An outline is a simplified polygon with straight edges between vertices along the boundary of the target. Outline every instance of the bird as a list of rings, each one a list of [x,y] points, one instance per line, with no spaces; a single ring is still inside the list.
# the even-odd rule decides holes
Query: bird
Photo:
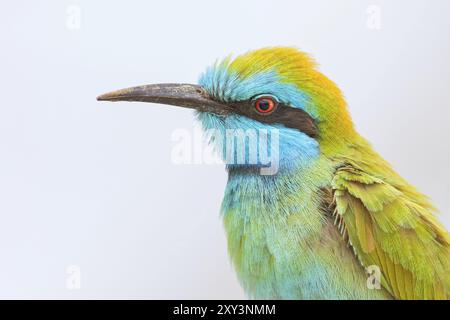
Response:
[[[225,162],[228,178],[220,211],[227,239],[228,252],[240,283],[248,297],[254,299],[330,299],[334,300],[437,299],[447,300],[450,296],[449,234],[437,217],[438,213],[428,198],[399,175],[388,162],[374,150],[370,143],[357,132],[344,97],[337,85],[320,71],[318,65],[310,55],[294,47],[264,47],[218,61],[201,74],[197,84],[179,83],[150,84],[113,91],[97,97],[98,101],[134,101],[163,104],[194,109],[195,115],[205,132],[210,134],[209,141]],[[247,134],[243,144],[231,151],[225,151],[224,137],[238,130]],[[258,158],[266,151],[261,146],[268,145],[271,164]],[[242,155],[252,150],[257,157]],[[257,146],[249,147],[255,140]]]

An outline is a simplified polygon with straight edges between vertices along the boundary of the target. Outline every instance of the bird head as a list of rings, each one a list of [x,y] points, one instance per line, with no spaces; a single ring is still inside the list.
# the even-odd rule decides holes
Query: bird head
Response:
[[[317,70],[315,62],[306,54],[293,48],[277,47],[254,50],[233,59],[227,58],[211,66],[201,75],[198,84],[151,84],[119,90],[99,96],[97,100],[118,101],[136,101],[157,103],[185,107],[195,109],[203,128],[208,131],[215,130],[224,139],[230,131],[239,130],[245,134],[253,131],[257,137],[265,136],[266,141],[274,141],[276,131],[277,149],[271,153],[277,155],[280,168],[290,168],[313,161],[322,155],[327,156],[334,152],[354,135],[353,125],[341,92],[333,82]],[[229,163],[230,168],[257,166],[261,165],[260,161],[249,163],[251,157],[246,157],[241,164]],[[222,149],[227,145],[213,134],[213,140],[223,157],[226,152]],[[251,147],[245,146],[232,151],[238,154],[248,152]],[[261,144],[262,139],[256,139],[257,144]],[[255,149],[258,157],[259,145]]]

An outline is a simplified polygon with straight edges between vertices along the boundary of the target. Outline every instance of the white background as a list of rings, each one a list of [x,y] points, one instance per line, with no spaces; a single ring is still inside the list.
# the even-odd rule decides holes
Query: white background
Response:
[[[363,1],[150,1],[15,1],[3,2],[0,14],[0,298],[245,298],[227,258],[225,238],[219,214],[219,208],[226,180],[224,168],[218,165],[175,165],[171,160],[171,133],[178,128],[192,129],[192,111],[158,105],[131,103],[99,103],[94,98],[104,92],[128,86],[158,82],[195,82],[206,66],[231,53],[237,54],[267,45],[293,45],[313,54],[324,72],[339,85],[345,94],[358,129],[400,173],[430,197],[442,213],[441,220],[450,227],[450,136],[449,132],[450,34],[450,1]],[[81,289],[69,290],[66,286],[69,265],[77,265],[81,271]],[[381,11],[381,30],[368,29],[366,9],[375,4]],[[78,8],[81,12],[79,28],[75,14]]]

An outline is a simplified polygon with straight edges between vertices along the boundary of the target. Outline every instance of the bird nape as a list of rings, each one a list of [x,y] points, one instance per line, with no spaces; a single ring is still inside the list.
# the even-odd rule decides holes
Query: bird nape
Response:
[[[293,48],[275,47],[251,51],[232,60],[228,58],[207,69],[201,76],[198,84],[163,84],[147,85],[120,90],[99,96],[97,100],[150,102],[192,108],[219,155],[223,157],[229,175],[221,210],[227,236],[229,253],[241,283],[249,297],[260,299],[448,299],[450,295],[449,235],[435,216],[435,210],[426,197],[398,175],[386,161],[355,130],[344,99],[338,87],[318,70],[314,62],[308,55]]]

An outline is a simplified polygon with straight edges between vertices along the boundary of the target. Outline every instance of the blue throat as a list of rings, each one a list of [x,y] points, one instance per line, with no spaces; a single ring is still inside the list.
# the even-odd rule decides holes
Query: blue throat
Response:
[[[279,171],[285,172],[293,170],[297,170],[304,166],[308,166],[312,162],[319,157],[319,145],[316,140],[301,132],[295,129],[287,128],[281,125],[275,124],[263,124],[255,120],[235,114],[226,116],[225,117],[209,113],[197,112],[197,118],[200,122],[208,138],[209,142],[225,163],[228,170],[231,171],[235,169],[253,169],[272,166],[277,168],[275,174]]]

